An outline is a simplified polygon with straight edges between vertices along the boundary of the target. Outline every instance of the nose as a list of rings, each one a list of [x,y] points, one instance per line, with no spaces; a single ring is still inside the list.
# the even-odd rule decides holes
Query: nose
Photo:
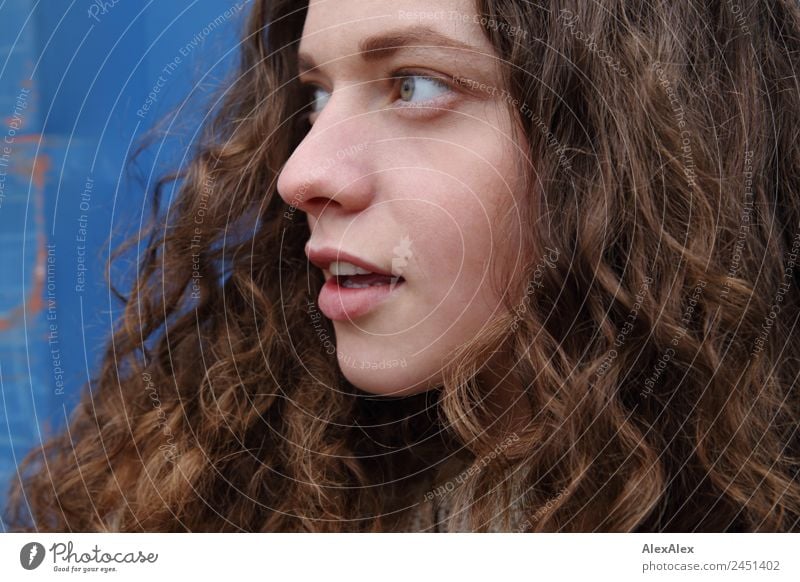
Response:
[[[322,212],[334,212],[350,213],[362,211],[371,204],[374,194],[374,172],[370,165],[369,139],[372,135],[369,116],[348,110],[347,95],[332,95],[308,133],[289,158],[280,173],[277,183],[278,193],[289,206],[300,210],[318,219]]]

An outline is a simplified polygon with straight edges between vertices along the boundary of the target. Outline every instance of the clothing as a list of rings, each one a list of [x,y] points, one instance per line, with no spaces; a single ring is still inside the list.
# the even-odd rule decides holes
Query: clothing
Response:
[[[423,532],[428,533],[443,532],[465,532],[470,531],[466,525],[465,520],[459,519],[457,524],[450,523],[450,519],[452,511],[452,499],[448,497],[435,501],[423,501],[411,509],[408,516],[407,521],[403,527],[403,531],[410,532]]]
[[[451,492],[447,492],[445,487],[431,490],[440,494],[433,497],[429,494],[418,504],[408,510],[408,514],[402,523],[400,531],[407,532],[446,533],[470,533],[474,531],[469,525],[469,508],[457,507],[456,502],[457,497],[455,489],[451,487]],[[498,518],[493,519],[486,531],[490,533],[516,533],[522,531],[522,525],[525,521],[520,497],[513,502],[510,511],[510,525],[503,522],[503,516],[499,514],[504,508],[498,508]]]

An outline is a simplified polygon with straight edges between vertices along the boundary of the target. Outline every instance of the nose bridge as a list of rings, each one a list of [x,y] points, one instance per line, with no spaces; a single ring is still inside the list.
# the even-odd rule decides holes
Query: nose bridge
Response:
[[[304,211],[315,214],[322,210],[309,202],[315,199],[327,198],[322,206],[329,206],[331,200],[350,210],[357,210],[367,205],[372,192],[369,159],[369,125],[365,116],[350,112],[343,107],[343,101],[335,103],[332,96],[311,129],[286,162],[278,180],[278,191],[287,203]]]

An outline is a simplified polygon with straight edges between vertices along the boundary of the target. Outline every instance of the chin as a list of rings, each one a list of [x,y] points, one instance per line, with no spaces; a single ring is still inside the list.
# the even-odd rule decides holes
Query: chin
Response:
[[[402,369],[399,364],[391,368],[379,369],[367,369],[366,364],[364,368],[349,366],[344,363],[340,362],[340,367],[344,375],[351,384],[360,390],[375,395],[393,397],[406,397],[423,392],[431,388],[431,382],[423,378],[412,377],[407,367]],[[381,364],[372,364],[373,367]]]

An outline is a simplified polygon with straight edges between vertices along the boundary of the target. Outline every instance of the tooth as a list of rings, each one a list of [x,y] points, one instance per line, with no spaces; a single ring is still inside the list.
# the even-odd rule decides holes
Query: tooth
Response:
[[[345,280],[342,284],[343,287],[348,288],[366,288],[371,286],[370,284],[366,283],[360,283],[354,282],[350,280]]]
[[[330,264],[329,269],[332,275],[337,276],[362,275],[367,274],[371,274],[371,272],[350,263],[343,261],[335,261]]]
[[[359,282],[348,279],[344,279],[341,284],[342,287],[349,288],[357,288],[361,289],[370,287],[375,286],[382,286],[387,284],[381,281],[377,281],[366,283]]]

